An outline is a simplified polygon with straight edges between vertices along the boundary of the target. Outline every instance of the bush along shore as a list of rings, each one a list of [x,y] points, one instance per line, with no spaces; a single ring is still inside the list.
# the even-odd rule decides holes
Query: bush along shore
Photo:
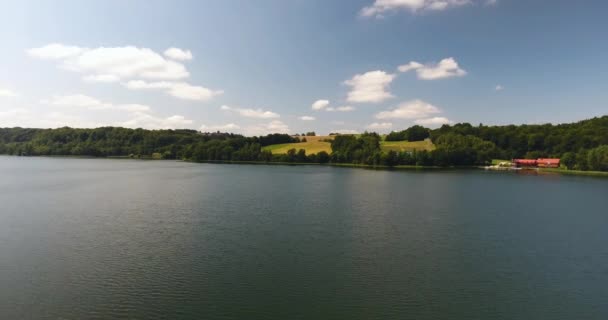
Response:
[[[429,168],[468,167],[489,165],[493,159],[529,158],[533,159],[545,157],[560,158],[564,169],[569,173],[582,172],[608,172],[608,116],[567,124],[488,126],[463,123],[443,126],[433,130],[417,126],[383,136],[369,132],[357,135],[332,135],[327,138],[331,150],[308,154],[305,149],[293,148],[276,155],[269,146],[289,144],[295,146],[307,138],[285,134],[270,134],[265,136],[251,137],[228,133],[204,133],[193,130],[153,130],[106,127],[91,129],[58,128],[52,129],[0,128],[0,154],[28,156],[71,156],[122,157],[160,159],[173,159],[202,162],[327,164],[383,168]],[[434,148],[404,151],[382,148],[389,141],[422,141],[426,139]]]

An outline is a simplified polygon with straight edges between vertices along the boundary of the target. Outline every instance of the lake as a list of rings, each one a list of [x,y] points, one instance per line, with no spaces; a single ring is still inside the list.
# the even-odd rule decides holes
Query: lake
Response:
[[[0,319],[451,319],[606,319],[608,315],[608,179],[557,175],[528,175],[481,171],[380,171],[320,166],[287,166],[202,164],[168,161],[52,158],[0,157]]]

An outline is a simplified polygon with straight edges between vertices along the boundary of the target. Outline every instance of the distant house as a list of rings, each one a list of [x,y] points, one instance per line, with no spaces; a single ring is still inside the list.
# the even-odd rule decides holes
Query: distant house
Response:
[[[537,165],[538,167],[547,168],[559,168],[560,164],[560,159],[554,158],[547,158],[545,159],[537,159]]]
[[[513,159],[512,162],[516,167],[537,167],[537,160],[531,159]]]
[[[512,162],[516,167],[528,167],[549,168],[559,168],[560,164],[560,159],[554,158],[541,158],[537,159],[513,159]]]

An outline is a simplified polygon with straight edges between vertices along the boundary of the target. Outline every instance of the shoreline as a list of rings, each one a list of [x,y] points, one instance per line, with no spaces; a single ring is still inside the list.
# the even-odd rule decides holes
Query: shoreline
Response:
[[[473,166],[453,166],[449,167],[427,166],[405,165],[390,166],[382,165],[373,165],[342,163],[312,163],[290,162],[242,161],[211,160],[203,161],[198,161],[178,159],[157,159],[150,157],[143,157],[137,158],[126,156],[114,156],[104,157],[86,156],[64,155],[26,156],[19,156],[2,154],[0,156],[34,158],[41,157],[56,158],[93,159],[109,159],[132,160],[159,161],[175,161],[193,163],[224,164],[231,164],[268,165],[291,166],[320,166],[364,169],[371,170],[404,171],[443,171],[466,170],[483,170],[485,167]],[[557,168],[538,168],[536,171],[541,174],[560,174],[574,176],[583,176],[608,178],[608,172],[600,171],[592,171],[572,170]],[[497,172],[508,172],[512,173],[515,171],[503,170],[497,170]]]

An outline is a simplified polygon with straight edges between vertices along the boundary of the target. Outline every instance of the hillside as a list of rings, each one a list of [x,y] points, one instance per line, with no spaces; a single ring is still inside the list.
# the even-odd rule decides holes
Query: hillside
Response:
[[[274,154],[286,154],[288,150],[293,149],[299,150],[304,149],[307,154],[315,154],[322,151],[329,153],[331,153],[331,146],[329,140],[333,139],[333,136],[306,136],[306,142],[292,143],[270,145],[262,148],[271,152]],[[405,151],[424,150],[431,151],[435,149],[435,145],[428,139],[424,141],[416,141],[412,142],[406,141],[380,141],[381,150],[385,152],[392,151],[402,152]]]
[[[331,154],[331,149],[330,142],[325,141],[334,138],[331,136],[306,136],[306,142],[301,142],[270,145],[264,147],[261,149],[270,151],[274,154],[286,154],[288,150],[293,149],[297,150],[302,149],[306,150],[306,154],[315,154],[324,151]]]

